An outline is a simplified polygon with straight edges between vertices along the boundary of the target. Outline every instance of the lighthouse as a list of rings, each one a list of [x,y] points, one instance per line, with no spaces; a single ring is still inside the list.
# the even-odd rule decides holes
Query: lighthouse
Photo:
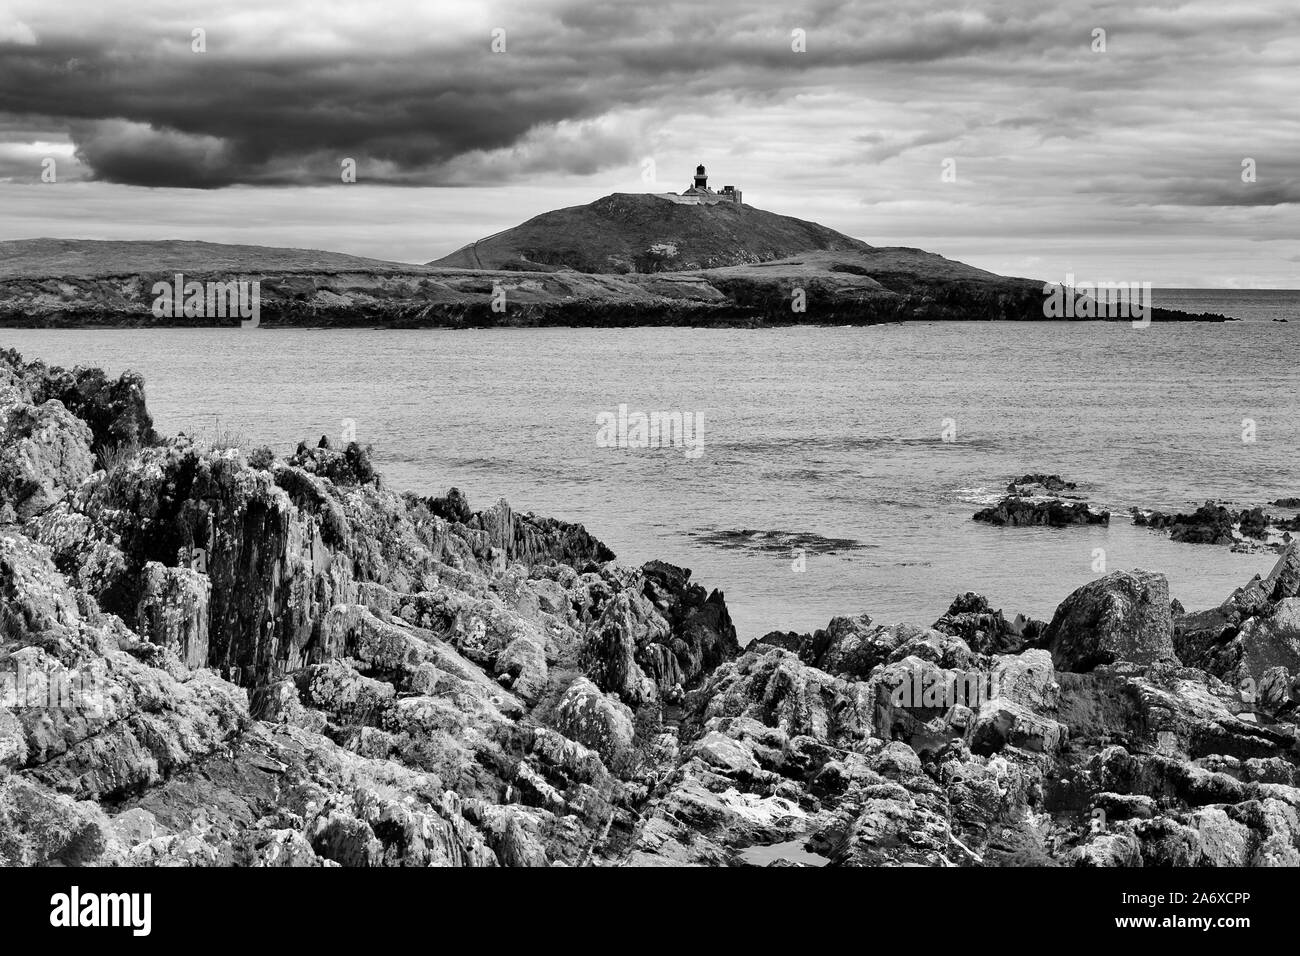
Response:
[[[709,203],[724,201],[728,201],[740,204],[742,200],[742,195],[740,190],[730,185],[724,187],[720,192],[716,192],[708,187],[706,166],[701,164],[696,167],[692,185],[680,195],[689,198],[696,202]]]

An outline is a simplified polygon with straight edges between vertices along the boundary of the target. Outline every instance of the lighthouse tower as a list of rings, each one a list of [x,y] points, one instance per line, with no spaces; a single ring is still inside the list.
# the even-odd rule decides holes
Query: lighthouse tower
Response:
[[[705,166],[701,164],[696,167],[692,185],[680,195],[695,203],[710,204],[722,201],[728,201],[740,204],[742,200],[741,191],[733,186],[725,186],[721,192],[716,192],[708,187],[707,182],[708,177]]]

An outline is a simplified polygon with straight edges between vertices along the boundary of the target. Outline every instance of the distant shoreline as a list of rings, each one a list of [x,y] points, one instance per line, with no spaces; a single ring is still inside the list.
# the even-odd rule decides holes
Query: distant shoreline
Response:
[[[1027,280],[947,281],[905,276],[888,277],[898,289],[833,286],[824,273],[803,277],[766,274],[766,263],[747,270],[731,268],[724,277],[703,272],[608,276],[566,271],[546,274],[453,270],[394,273],[322,272],[188,272],[186,278],[201,283],[224,284],[236,279],[256,279],[260,295],[258,327],[327,328],[621,328],[646,327],[767,328],[806,326],[864,326],[918,321],[1129,322],[1129,317],[1044,317],[1041,284]],[[186,328],[237,327],[243,321],[233,309],[210,315],[157,317],[150,311],[151,289],[172,276],[153,272],[79,276],[0,279],[0,328]],[[1220,313],[1188,313],[1152,306],[1149,315],[1152,322],[1227,322],[1236,320]],[[803,311],[792,310],[790,288],[807,282],[807,300]]]
[[[1095,315],[1045,315],[1045,282],[1000,276],[918,249],[902,247],[821,248],[786,256],[712,267],[640,272],[589,272],[520,260],[520,269],[408,266],[317,251],[185,242],[110,242],[45,239],[0,243],[0,328],[213,327],[238,325],[252,313],[212,307],[213,289],[236,284],[258,287],[257,325],[330,328],[595,327],[773,327],[823,325],[861,326],[908,321],[1089,321]],[[1151,305],[1148,319],[1155,322],[1231,322],[1221,313],[1189,313]],[[192,310],[179,304],[190,284],[207,288],[207,305]],[[157,308],[159,292],[173,288],[177,291],[163,314]],[[1126,309],[1102,318],[1131,322]],[[1086,295],[1083,283],[1071,295]]]

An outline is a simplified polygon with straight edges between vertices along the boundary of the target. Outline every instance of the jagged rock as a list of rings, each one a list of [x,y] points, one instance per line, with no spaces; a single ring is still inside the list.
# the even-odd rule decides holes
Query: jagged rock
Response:
[[[170,835],[166,828],[162,827],[152,813],[137,807],[118,814],[111,819],[110,826],[114,838],[125,847],[129,849],[158,838]]]
[[[650,562],[626,581],[626,586],[610,600],[597,595],[592,611],[599,609],[583,643],[583,668],[601,688],[618,694],[634,705],[661,697],[676,696],[721,662],[739,652],[735,631],[720,591],[709,592],[689,582],[690,571],[660,562]]]
[[[1235,809],[1235,817],[1251,829],[1254,845],[1247,860],[1247,866],[1277,866],[1294,867],[1300,864],[1300,816],[1297,812],[1295,796],[1294,792],[1287,794],[1287,800],[1271,798],[1246,802]]]
[[[851,679],[866,679],[877,666],[883,663],[911,637],[925,633],[918,628],[910,628],[906,625],[888,628],[873,624],[869,616],[863,614],[853,618],[838,617],[831,620],[825,629],[816,631],[808,645],[800,651],[800,658],[815,667],[835,675]]]
[[[894,799],[875,797],[865,801],[859,814],[842,836],[828,847],[828,854],[835,864],[847,866],[916,865],[938,866],[946,864],[951,838],[947,821],[937,810],[913,799]]]
[[[90,428],[70,413],[57,399],[34,405],[27,401],[14,385],[0,385],[0,521],[23,521],[47,509],[81,484],[94,471],[90,449],[92,434]]]
[[[1172,620],[1167,579],[1162,575],[1139,570],[1133,572],[1117,571],[1077,588],[1060,606],[1043,634],[1043,643],[1050,648],[1056,667],[1063,670],[1088,671],[1100,664],[1124,660],[1142,664],[1175,659],[1172,635]]]
[[[880,664],[915,656],[946,667],[962,667],[970,663],[973,654],[965,641],[949,633],[908,624],[886,626],[874,624],[867,613],[853,617],[837,617],[811,635],[771,633],[755,643],[789,650],[798,655],[801,661],[833,675],[850,679],[866,680]]]
[[[754,648],[735,660],[720,666],[705,685],[690,696],[703,703],[703,720],[718,717],[751,717],[765,725],[777,728],[788,737],[804,735],[829,745],[845,747],[872,735],[873,698],[867,685],[835,677],[801,663],[794,654],[774,648]]]
[[[1278,667],[1300,675],[1300,598],[1287,598],[1277,602],[1268,616],[1258,615],[1245,621],[1238,633],[1216,658],[1222,664],[1235,663],[1235,668],[1228,673],[1235,683],[1248,678],[1259,684],[1264,681],[1269,672]]]
[[[970,744],[973,752],[984,755],[994,754],[1008,745],[1039,753],[1050,753],[1059,749],[1068,737],[1068,728],[1056,721],[1040,717],[1028,708],[1013,701],[996,698],[982,705],[970,732]]]
[[[146,665],[128,652],[150,647],[122,629],[117,620],[102,617],[92,601],[74,592],[51,563],[49,551],[21,537],[0,538],[0,605],[4,612],[0,661],[21,666],[37,687],[57,686],[62,691],[16,713],[25,730],[27,756],[21,767],[28,767],[31,778],[81,797],[108,797],[159,781],[177,768],[216,750],[247,722],[244,694],[203,671],[182,682],[175,677],[185,669],[172,655],[173,672]]]
[[[733,786],[716,793],[697,780],[687,777],[670,791],[643,826],[628,861],[629,865],[726,865],[732,862],[734,849],[751,845],[779,843],[790,839],[806,828],[807,814],[795,803],[781,796],[763,796],[738,791]],[[682,833],[691,833],[695,839],[688,843],[681,839]]]
[[[1264,623],[1284,601],[1300,597],[1300,548],[1293,542],[1284,551],[1266,577],[1256,576],[1215,609],[1179,615],[1174,623],[1174,643],[1180,660],[1189,665],[1201,668],[1234,684],[1247,677],[1259,684],[1271,666],[1289,666],[1283,658],[1269,663],[1276,649],[1286,658],[1285,646],[1275,648],[1260,644],[1259,638],[1267,639],[1270,628]],[[1259,618],[1261,623],[1252,626],[1252,635],[1245,641],[1238,639],[1246,622]]]
[[[396,698],[396,690],[390,683],[363,676],[340,660],[332,660],[324,664],[311,666],[301,671],[300,680],[308,703],[342,720],[364,723],[374,719]]]
[[[1286,667],[1274,666],[1267,669],[1255,688],[1256,692],[1254,696],[1260,708],[1271,714],[1284,714],[1294,709],[1300,702],[1300,678],[1293,677]],[[1248,692],[1251,685],[1244,681],[1236,686]]]
[[[98,368],[77,368],[70,371],[57,367],[49,367],[38,361],[25,363],[15,350],[0,350],[0,383],[7,381],[16,385],[27,403],[38,405],[51,401],[59,402],[74,416],[89,427],[92,435],[91,450],[97,454],[112,449],[146,446],[157,440],[146,406],[143,381],[137,373],[127,372],[114,381]]]
[[[1020,527],[1029,526],[1062,527],[1072,525],[1109,525],[1109,511],[1094,512],[1087,503],[1056,500],[1040,500],[1009,496],[992,506],[974,513],[974,520],[998,526]]]
[[[590,563],[602,563],[614,560],[615,554],[580,526],[529,514],[517,515],[503,499],[492,507],[474,515],[469,524],[486,532],[488,545],[502,551],[508,560],[518,560],[529,567],[555,560],[578,568]]]
[[[27,746],[24,728],[16,716],[6,709],[0,709],[0,777],[5,772],[25,762],[27,755]],[[6,675],[6,698],[8,695],[8,675]],[[16,698],[17,684],[15,674],[14,687]],[[6,707],[11,703],[6,699]]]
[[[371,462],[371,449],[354,441],[348,443],[344,450],[340,452],[331,448],[328,438],[323,436],[317,448],[311,448],[301,442],[289,460],[289,464],[311,474],[328,479],[338,485],[354,485],[375,482],[378,476]]]
[[[652,662],[659,675],[670,687],[681,682],[683,676],[674,655],[665,652],[671,639],[671,628],[646,597],[635,592],[623,591],[606,604],[599,618],[592,624],[583,646],[584,669],[601,688],[617,694],[636,704],[654,699],[661,684],[646,674],[641,665],[642,661]]]
[[[997,691],[999,696],[1025,705],[1037,712],[1055,711],[1060,704],[1062,692],[1050,653],[1041,649],[1034,649],[1015,655],[1000,655],[991,661],[993,676],[992,685]]]
[[[1009,622],[1000,610],[994,611],[983,596],[968,592],[955,598],[947,612],[932,626],[937,630],[959,637],[977,653],[997,654],[1016,653],[1039,640],[1046,625],[1042,622],[1028,619],[1018,614]]]
[[[641,572],[644,577],[643,591],[671,627],[673,643],[668,647],[676,661],[671,671],[679,676],[673,682],[689,686],[724,661],[736,655],[740,649],[723,594],[717,590],[710,591],[690,581],[691,570],[653,560],[642,567]],[[664,668],[652,665],[647,672],[663,686],[670,679]]]
[[[1205,807],[1190,813],[1188,822],[1198,835],[1199,855],[1195,865],[1235,867],[1248,865],[1249,848],[1252,841],[1251,829],[1231,817],[1225,809],[1218,807]]]
[[[326,714],[321,711],[307,708],[303,703],[297,687],[293,680],[283,679],[257,688],[250,696],[250,714],[257,719],[274,724],[288,724],[319,733],[324,731],[328,722]]]
[[[694,754],[719,771],[735,777],[753,776],[760,772],[760,767],[752,752],[739,744],[736,740],[715,730],[709,732],[694,745]]]
[[[1138,837],[1130,832],[1099,835],[1087,844],[1069,851],[1067,862],[1074,866],[1092,868],[1129,867],[1140,866],[1142,862],[1142,845]]]
[[[978,754],[991,755],[1010,745],[1033,752],[1055,752],[1068,738],[1068,729],[1050,716],[1056,709],[1060,689],[1055,681],[1050,655],[1039,649],[1017,656],[1007,655],[988,662],[982,669],[968,670],[949,669],[915,656],[892,663],[873,676],[871,683],[876,696],[875,728],[878,735],[905,740],[922,752],[939,750],[953,741],[961,741]]]
[[[901,625],[893,629],[903,639],[891,653],[888,660],[892,662],[912,657],[932,662],[943,668],[968,668],[975,664],[975,655],[965,641],[959,637],[934,629],[924,630]]]
[[[0,863],[6,866],[101,865],[112,862],[109,854],[112,837],[107,817],[97,805],[88,801],[75,801],[67,796],[50,792],[20,777],[0,777]]]
[[[627,706],[607,696],[586,678],[579,678],[569,688],[556,708],[555,723],[557,729],[574,740],[592,749],[607,762],[616,760],[630,748],[633,738],[633,714]]]
[[[137,629],[141,636],[174,652],[190,668],[205,667],[208,661],[209,607],[212,586],[206,576],[188,568],[166,567],[153,561],[146,563],[143,573],[144,580],[136,615]]]
[[[452,487],[444,497],[429,499],[430,510],[436,515],[448,521],[464,524],[469,524],[473,514],[466,497],[458,488]]]
[[[499,681],[508,686],[513,693],[528,702],[536,702],[546,689],[549,674],[544,647],[539,643],[524,636],[519,636],[504,648],[494,661],[494,669]]]
[[[1011,481],[1006,488],[1007,493],[1011,495],[1024,496],[1047,494],[1056,494],[1067,491],[1074,491],[1077,487],[1076,483],[1063,480],[1058,474],[1030,473]]]
[[[1172,541],[1187,543],[1231,545],[1237,540],[1237,531],[1244,537],[1261,539],[1266,537],[1268,528],[1275,520],[1263,513],[1262,508],[1245,509],[1235,512],[1212,501],[1207,501],[1190,514],[1169,514],[1158,512],[1144,512],[1134,509],[1134,525],[1169,530]]]
[[[792,631],[772,631],[756,639],[753,643],[768,645],[799,654],[804,646],[812,639],[810,634],[802,634]]]
[[[1101,792],[1094,795],[1092,799],[1093,807],[1102,811],[1106,821],[1128,819],[1149,819],[1156,814],[1156,803],[1151,797],[1140,794],[1119,794],[1108,792]]]

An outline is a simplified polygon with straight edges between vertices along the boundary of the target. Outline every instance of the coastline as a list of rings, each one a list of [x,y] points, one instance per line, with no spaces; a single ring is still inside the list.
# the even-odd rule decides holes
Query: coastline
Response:
[[[876,247],[839,251],[814,250],[787,258],[681,271],[590,273],[564,269],[545,271],[478,270],[381,262],[324,252],[198,243],[25,240],[0,243],[0,328],[236,327],[248,321],[232,308],[199,308],[188,318],[156,310],[157,288],[193,282],[210,289],[234,282],[256,283],[259,293],[258,327],[399,328],[584,327],[779,327],[813,325],[869,325],[907,321],[1091,321],[1092,316],[1048,317],[1043,282],[999,276],[912,248]],[[1226,322],[1228,316],[1151,307],[1150,320],[1157,322]]]
[[[1074,591],[1048,622],[1009,621],[975,595],[961,595],[933,627],[838,617],[813,634],[770,634],[741,650],[722,594],[693,582],[689,571],[655,561],[627,569],[579,525],[514,512],[504,502],[475,512],[457,491],[433,498],[388,491],[362,447],[299,447],[291,456],[154,434],[140,378],[23,364],[13,352],[0,356],[0,401],[7,453],[0,461],[5,514],[0,569],[7,625],[2,659],[49,672],[79,669],[100,675],[107,712],[96,716],[51,706],[0,714],[0,806],[18,806],[19,862],[396,864],[739,864],[748,850],[793,844],[832,864],[1259,864],[1300,862],[1300,849],[1277,813],[1300,804],[1294,700],[1300,657],[1288,641],[1300,592],[1300,554],[1292,543],[1269,576],[1247,583],[1217,608],[1188,614],[1172,606],[1161,574],[1115,571]],[[32,806],[63,821],[56,835],[33,828]],[[217,807],[196,789],[203,779],[223,793]],[[318,795],[308,807],[294,795],[310,780]]]

